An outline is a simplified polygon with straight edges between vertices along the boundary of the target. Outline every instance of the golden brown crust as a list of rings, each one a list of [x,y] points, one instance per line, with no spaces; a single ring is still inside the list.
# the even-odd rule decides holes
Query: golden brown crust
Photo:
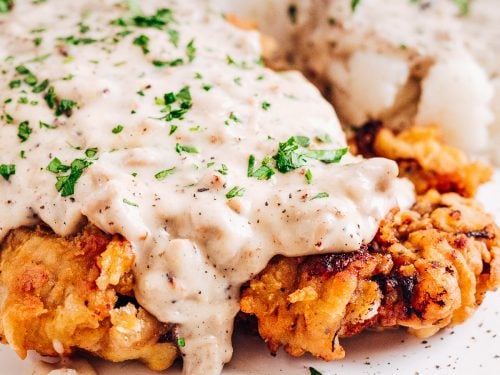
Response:
[[[273,353],[281,346],[294,357],[308,352],[326,360],[341,359],[345,355],[338,338],[351,336],[368,327],[407,327],[416,335],[426,337],[451,324],[458,324],[467,319],[482,301],[486,291],[494,289],[500,284],[499,231],[492,219],[477,203],[453,193],[441,195],[434,190],[421,197],[411,210],[391,213],[382,224],[374,241],[367,247],[353,253],[314,256],[300,258],[277,258],[243,290],[240,310],[257,317],[259,331]]]
[[[29,349],[48,356],[67,355],[78,349],[86,351],[112,361],[122,361],[130,359],[139,359],[155,370],[162,370],[170,366],[177,355],[175,344],[158,342],[169,328],[157,320],[141,308],[137,308],[131,303],[118,307],[119,294],[132,296],[133,277],[131,273],[134,257],[130,244],[118,236],[109,236],[92,226],[88,226],[73,238],[62,238],[43,228],[23,228],[11,232],[0,247],[0,282],[3,288],[0,299],[0,337],[3,342],[10,344],[23,359]]]
[[[364,156],[379,156],[397,161],[400,169],[400,176],[409,178],[414,184],[417,194],[423,194],[431,189],[435,189],[442,193],[454,192],[467,197],[473,197],[480,185],[490,180],[492,173],[492,168],[484,163],[470,161],[463,152],[444,143],[437,128],[433,127],[413,127],[396,135],[393,131],[383,127],[380,122],[370,122],[357,132],[355,136],[354,149]]]

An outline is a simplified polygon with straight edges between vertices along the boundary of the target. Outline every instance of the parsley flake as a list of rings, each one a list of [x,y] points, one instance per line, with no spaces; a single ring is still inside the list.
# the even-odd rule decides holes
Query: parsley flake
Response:
[[[177,153],[181,154],[182,152],[189,153],[197,153],[199,152],[197,148],[192,146],[187,146],[176,143],[175,149]]]
[[[138,207],[140,206],[136,203],[129,200],[125,198],[121,201],[126,204],[133,207]]]
[[[309,366],[310,375],[322,375],[322,373],[315,369],[316,368],[310,367]]]
[[[250,155],[249,157],[247,173],[247,177],[254,177],[260,180],[268,180],[275,174],[274,170],[270,167],[271,157],[265,157],[261,164],[261,165],[258,169],[254,170],[255,163],[255,159],[254,155]]]
[[[326,192],[322,192],[320,193],[319,193],[310,199],[311,201],[316,199],[320,199],[329,197],[329,194]]]
[[[241,197],[244,195],[245,191],[245,189],[237,186],[235,186],[226,194],[226,198],[229,199],[231,199],[237,197]]]
[[[166,177],[175,173],[176,169],[174,166],[173,168],[167,169],[159,172],[155,174],[155,178],[160,181],[164,180]]]
[[[124,126],[120,124],[118,125],[112,129],[112,133],[114,134],[118,134],[122,132],[124,128]]]
[[[14,175],[16,172],[16,166],[12,164],[0,164],[0,175],[7,181],[9,180],[10,176]]]
[[[17,135],[19,139],[23,142],[27,141],[32,132],[32,128],[30,128],[29,123],[28,121],[24,121],[20,123],[18,127],[18,131]]]

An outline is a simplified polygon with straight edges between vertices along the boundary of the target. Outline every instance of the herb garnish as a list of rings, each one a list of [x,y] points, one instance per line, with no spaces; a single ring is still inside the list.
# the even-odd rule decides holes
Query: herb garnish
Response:
[[[354,13],[361,2],[361,0],[351,0],[351,9],[353,13]]]
[[[140,206],[136,203],[129,200],[125,198],[124,197],[122,201],[124,201],[122,202],[130,206],[134,207],[138,207]]]
[[[235,186],[226,194],[226,198],[229,199],[235,198],[236,197],[240,197],[244,195],[245,189],[237,186]]]
[[[192,146],[187,146],[176,143],[175,149],[177,153],[181,154],[182,152],[191,153],[197,153],[199,152],[197,148]]]
[[[141,47],[142,50],[144,54],[148,54],[150,52],[149,49],[149,43],[150,39],[147,35],[141,34],[141,35],[135,38],[133,42],[133,44],[138,46]]]
[[[311,200],[319,199],[324,198],[330,197],[328,196],[330,195],[326,192],[323,192],[319,193],[310,199]]]
[[[310,375],[322,375],[322,373],[315,369],[316,368],[310,367],[309,366]]]
[[[307,169],[305,173],[305,177],[308,184],[310,184],[312,181],[313,177],[312,173],[310,169]]]
[[[260,180],[268,180],[275,174],[274,170],[270,167],[271,157],[265,157],[261,164],[261,165],[258,169],[254,170],[255,163],[255,159],[254,155],[250,155],[248,163],[247,176],[250,177],[254,177]]]
[[[187,112],[192,106],[192,100],[189,88],[190,87],[186,86],[177,93],[170,92],[165,94],[163,98],[156,98],[156,104],[163,105],[164,107],[161,111],[162,113],[166,113],[162,118],[158,118],[167,121],[171,121],[175,119],[182,119]],[[174,107],[174,104],[177,104],[177,107]]]
[[[55,186],[58,192],[60,192],[62,197],[66,197],[74,194],[74,191],[76,183],[83,173],[83,171],[91,165],[95,159],[94,159],[98,151],[97,148],[90,148],[85,151],[86,159],[75,159],[69,166],[64,164],[56,157],[51,161],[47,167],[47,170],[55,174],[64,173],[70,171],[69,175],[61,176],[57,176],[57,181]]]
[[[0,167],[0,175],[7,181],[9,180],[10,176],[14,175],[16,172],[16,166],[12,164],[1,164]]]
[[[7,13],[13,8],[14,4],[14,0],[0,0],[0,13]]]
[[[167,176],[171,175],[175,172],[176,168],[174,166],[173,168],[167,169],[159,172],[155,174],[155,178],[160,181],[164,180]]]
[[[195,46],[194,45],[194,39],[193,39],[187,44],[186,49],[186,56],[188,57],[188,61],[191,62],[195,59],[197,50]]]
[[[265,101],[261,103],[261,107],[262,109],[267,111],[271,106],[271,104],[269,102]]]
[[[112,133],[114,134],[118,134],[122,132],[124,128],[124,126],[120,124],[117,125],[117,126],[112,129]]]
[[[328,164],[331,163],[338,163],[347,152],[347,148],[332,150],[302,150],[301,147],[307,147],[309,144],[309,138],[302,136],[294,136],[296,137],[291,137],[285,142],[279,143],[279,147],[276,155],[272,156],[276,161],[276,168],[282,173],[286,173],[292,170],[297,169],[307,164],[307,159],[315,159]]]
[[[180,347],[184,347],[186,343],[185,344],[185,339],[186,338],[182,337],[178,339],[177,342],[178,346]]]
[[[27,141],[29,137],[32,132],[32,130],[29,125],[29,123],[28,121],[24,121],[20,123],[18,127],[18,131],[17,135],[21,141],[22,142],[23,142]]]

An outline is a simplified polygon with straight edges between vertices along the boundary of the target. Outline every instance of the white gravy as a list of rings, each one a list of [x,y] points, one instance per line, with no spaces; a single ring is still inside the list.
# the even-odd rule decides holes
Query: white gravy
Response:
[[[238,299],[240,285],[262,270],[271,258],[278,254],[293,256],[355,250],[372,239],[380,221],[392,207],[412,201],[410,184],[396,178],[398,171],[395,162],[383,159],[362,160],[347,153],[340,163],[326,164],[308,157],[306,165],[283,174],[276,170],[273,158],[268,165],[276,173],[267,180],[246,176],[250,154],[255,156],[255,170],[266,156],[276,155],[279,143],[298,135],[310,138],[309,150],[346,148],[346,141],[332,107],[323,100],[317,90],[296,72],[276,73],[257,64],[261,51],[258,33],[239,29],[227,23],[221,15],[210,10],[207,1],[172,1],[150,0],[141,4],[143,15],[152,16],[161,8],[171,9],[173,20],[166,25],[137,27],[145,22],[151,25],[155,19],[132,20],[139,10],[130,10],[115,0],[82,1],[50,0],[38,4],[20,0],[10,13],[0,16],[0,163],[3,169],[0,179],[0,240],[13,228],[44,222],[62,237],[76,232],[85,218],[106,232],[121,234],[133,244],[136,254],[136,296],[140,304],[162,321],[178,324],[186,345],[182,347],[185,374],[218,374],[230,359],[233,319],[239,308]],[[179,118],[179,94],[169,111],[161,101],[165,93],[177,93],[188,85],[191,98],[183,118]],[[92,165],[75,169],[73,177],[66,168],[76,159],[84,159]],[[154,66],[153,60],[170,61],[181,58],[184,63],[173,66]],[[129,26],[109,25],[121,16]],[[67,189],[75,191],[56,190],[57,176]],[[327,134],[332,142],[318,142],[315,137]],[[169,113],[175,119],[157,119]],[[47,88],[39,84],[48,79]],[[56,97],[53,109],[48,105]],[[57,106],[63,114],[56,116]]]

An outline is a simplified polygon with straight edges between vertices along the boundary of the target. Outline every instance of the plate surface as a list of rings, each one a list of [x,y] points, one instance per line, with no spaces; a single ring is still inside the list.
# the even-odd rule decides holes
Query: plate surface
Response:
[[[488,375],[497,373],[500,366],[500,292],[490,293],[475,315],[464,324],[453,328],[444,330],[439,334],[426,340],[421,340],[409,335],[402,330],[387,331],[380,333],[368,332],[342,342],[347,354],[344,360],[331,363],[326,363],[306,356],[299,359],[291,359],[282,351],[275,357],[270,356],[264,344],[258,338],[241,335],[237,335],[234,340],[235,354],[232,362],[225,367],[224,375],[275,375],[279,374],[296,375],[309,375],[308,366],[314,367],[324,375],[375,374],[407,374],[411,375],[424,374],[461,374]],[[0,345],[0,375],[25,374],[44,374],[48,372],[36,365],[37,361],[33,354],[28,361],[20,361],[9,347]],[[154,374],[139,363],[111,364],[100,361],[92,361],[92,366],[96,369],[98,374],[115,375],[147,375]],[[494,213],[500,225],[500,169],[497,169],[493,182],[482,187],[478,197],[488,211]],[[180,374],[180,366],[170,370],[166,374],[175,375]]]

